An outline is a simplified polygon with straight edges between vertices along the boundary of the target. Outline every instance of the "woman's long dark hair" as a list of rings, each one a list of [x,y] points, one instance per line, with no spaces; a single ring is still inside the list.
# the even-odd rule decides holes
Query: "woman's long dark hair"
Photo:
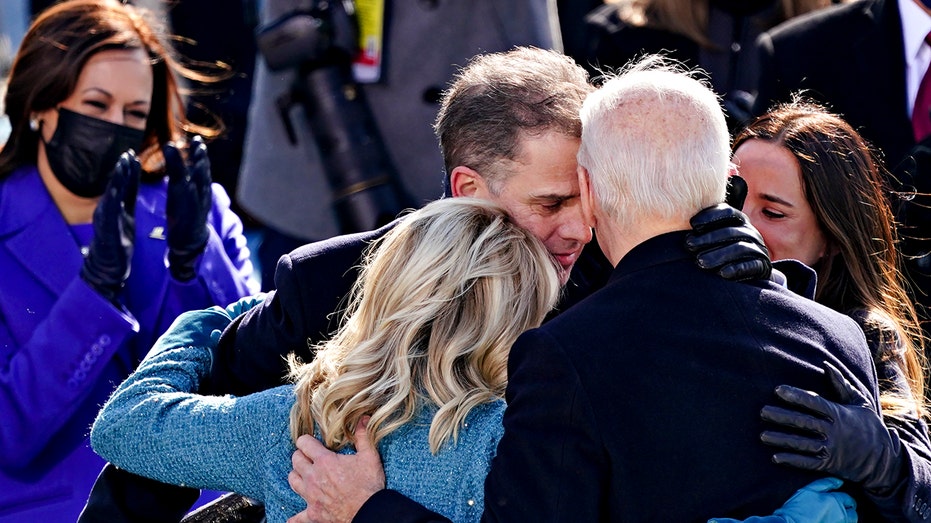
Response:
[[[80,74],[89,59],[100,51],[118,49],[143,49],[150,57],[153,74],[153,92],[141,158],[146,171],[160,171],[163,163],[159,146],[169,141],[183,139],[185,130],[211,137],[217,135],[220,130],[191,124],[186,118],[176,74],[196,81],[211,82],[217,79],[211,75],[183,66],[172,57],[171,49],[156,25],[146,21],[145,12],[115,0],[70,0],[55,5],[42,12],[31,25],[20,46],[9,75],[4,105],[12,130],[7,142],[0,152],[0,180],[21,165],[37,163],[39,134],[29,128],[30,115],[56,107],[73,92]]]
[[[748,125],[734,140],[733,150],[749,139],[760,139],[785,147],[797,159],[801,172],[801,181],[807,200],[828,242],[828,249],[833,255],[817,263],[818,285],[815,300],[846,315],[862,308],[885,326],[892,326],[905,347],[905,371],[920,414],[924,412],[924,341],[915,308],[905,289],[902,260],[898,251],[895,221],[887,196],[890,192],[871,147],[848,123],[815,104],[800,99],[777,107]],[[883,407],[899,410],[893,398],[883,398]]]

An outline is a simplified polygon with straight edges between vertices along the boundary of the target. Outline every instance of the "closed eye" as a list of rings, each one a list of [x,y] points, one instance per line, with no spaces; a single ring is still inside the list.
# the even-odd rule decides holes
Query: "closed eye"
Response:
[[[131,110],[126,112],[131,117],[143,120],[147,119],[148,115],[148,113],[144,111],[140,110]]]
[[[548,213],[557,213],[577,196],[566,196],[562,197],[553,195],[554,196],[547,196],[538,198],[536,204],[544,211]]]

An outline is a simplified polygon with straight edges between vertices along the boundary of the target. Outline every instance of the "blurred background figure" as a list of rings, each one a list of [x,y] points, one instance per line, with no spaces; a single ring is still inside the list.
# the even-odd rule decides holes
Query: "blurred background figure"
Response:
[[[858,398],[838,379],[837,404],[796,389],[777,389],[778,396],[790,403],[787,411],[784,404],[764,409],[764,418],[781,424],[777,431],[764,433],[764,442],[778,446],[777,462],[792,463],[860,484],[868,498],[878,506],[884,521],[923,521],[920,506],[931,498],[931,455],[924,399],[924,344],[917,314],[905,290],[894,220],[887,198],[887,183],[866,142],[851,126],[838,117],[813,104],[798,101],[778,107],[749,124],[734,140],[734,160],[749,189],[743,209],[762,235],[774,261],[794,258],[817,271],[816,301],[852,317],[865,331],[877,369],[883,418],[858,403],[842,404]],[[813,431],[812,440],[783,435],[788,432]],[[820,420],[809,411],[821,413]]]
[[[210,82],[210,76],[179,66],[164,36],[140,11],[115,0],[73,0],[53,6],[36,18],[21,43],[10,72],[4,105],[12,130],[0,153],[0,342],[0,515],[4,521],[75,521],[104,462],[88,447],[88,425],[115,385],[128,375],[178,314],[186,310],[227,303],[258,291],[239,218],[229,210],[230,199],[219,185],[212,185],[206,147],[200,137],[187,138],[188,132],[212,136],[217,131],[187,122],[178,88],[179,77]]]
[[[209,155],[213,181],[221,185],[229,195],[235,195],[238,179],[249,106],[252,96],[252,86],[256,47],[254,38],[250,37],[256,29],[258,0],[174,0],[161,6],[174,38],[174,45],[179,55],[192,64],[221,62],[228,65],[233,73],[210,85],[189,86],[186,98],[187,116],[194,123],[211,126],[222,126],[223,132],[210,142]],[[232,209],[242,216],[240,208],[234,198]],[[139,6],[159,2],[138,1],[130,2]]]
[[[759,69],[759,61],[754,48],[755,39],[764,31],[792,17],[828,6],[832,0],[606,0],[604,5],[593,10],[586,18],[588,26],[588,39],[582,61],[595,72],[599,68],[617,68],[642,54],[663,52],[690,67],[700,67],[707,72],[712,86],[723,98],[729,125],[732,131],[749,118]]]
[[[561,49],[555,0],[517,0],[502,2],[495,0],[426,0],[414,2],[391,1],[383,3],[384,13],[371,6],[382,2],[356,2],[358,25],[365,52],[356,57],[355,78],[372,118],[376,136],[396,176],[390,180],[404,206],[419,206],[442,195],[443,161],[432,130],[441,95],[457,69],[477,53],[507,50],[518,44]],[[245,210],[264,226],[259,255],[264,289],[273,288],[272,274],[279,256],[304,243],[352,231],[339,222],[337,210],[342,195],[333,189],[326,163],[326,149],[322,152],[309,121],[313,116],[313,101],[287,95],[303,90],[321,70],[337,66],[330,60],[306,60],[293,67],[271,70],[266,55],[257,59],[254,89],[236,198]],[[263,28],[287,21],[301,11],[291,0],[267,0],[262,2],[260,19]],[[321,27],[330,28],[329,38],[344,42],[346,29],[312,6],[311,14],[328,22]],[[384,180],[371,180],[350,189],[356,190],[383,184]],[[318,49],[318,55],[325,55],[330,49]],[[336,122],[342,125],[355,125],[359,122]],[[340,88],[332,96],[344,97]],[[288,121],[294,134],[289,137]]]
[[[4,143],[9,135],[10,129],[8,120],[3,114],[2,100],[5,87],[6,77],[9,72],[15,50],[25,31],[29,20],[28,4],[26,0],[11,0],[0,3],[0,144]]]
[[[604,0],[557,0],[557,7],[560,30],[564,52],[581,64],[585,63],[585,54],[589,45],[589,36],[591,29],[586,22],[586,16],[589,12],[602,5]]]

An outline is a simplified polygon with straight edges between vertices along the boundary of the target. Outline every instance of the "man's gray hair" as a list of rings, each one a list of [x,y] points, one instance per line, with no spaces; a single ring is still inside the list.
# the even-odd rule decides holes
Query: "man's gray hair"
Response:
[[[644,219],[687,219],[703,208],[724,200],[729,160],[729,134],[718,97],[705,83],[677,64],[657,55],[650,55],[635,63],[630,64],[587,97],[581,110],[582,142],[577,161],[589,172],[593,191],[602,209],[623,227]]]

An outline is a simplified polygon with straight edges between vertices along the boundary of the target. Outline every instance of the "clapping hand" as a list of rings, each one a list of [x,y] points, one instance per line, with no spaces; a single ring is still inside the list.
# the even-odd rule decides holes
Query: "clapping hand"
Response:
[[[205,248],[209,235],[207,220],[212,204],[210,165],[206,146],[200,136],[195,136],[190,143],[186,162],[182,157],[181,153],[175,144],[169,143],[163,147],[166,169],[169,178],[166,208],[169,270],[173,278],[180,281],[188,281],[194,278],[196,261]]]
[[[130,273],[135,236],[135,223],[134,214],[141,168],[138,160],[132,150],[121,155],[112,173],[107,186],[96,207],[93,216],[93,225],[94,237],[81,271],[81,277],[94,290],[113,304],[118,304],[117,297]]]

